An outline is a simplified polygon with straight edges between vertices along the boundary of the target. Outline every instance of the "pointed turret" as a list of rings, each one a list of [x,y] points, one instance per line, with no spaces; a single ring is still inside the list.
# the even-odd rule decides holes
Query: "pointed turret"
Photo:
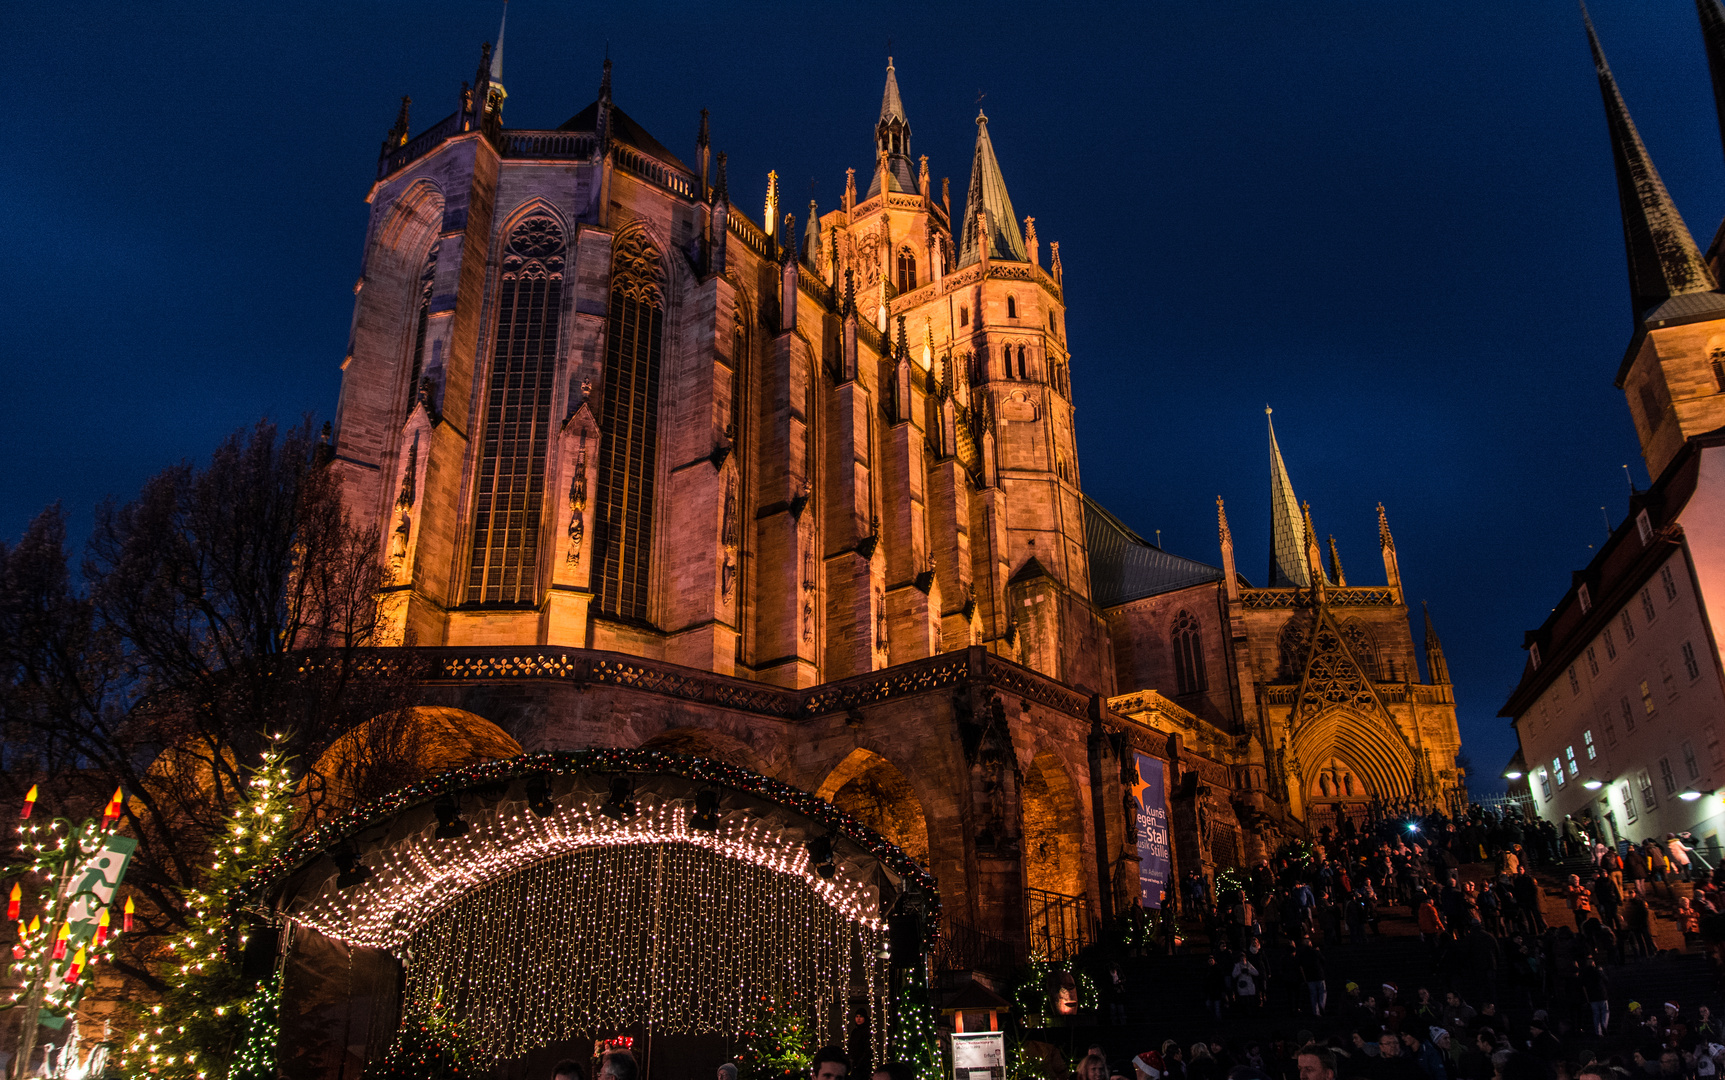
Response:
[[[1238,598],[1238,581],[1234,553],[1234,545],[1222,498],[1218,496],[1216,501],[1217,507],[1219,537],[1223,566],[1225,591],[1230,600]]]
[[[489,104],[493,110],[500,110],[507,96],[503,81],[503,60],[504,34],[506,26],[508,0],[504,0],[503,11],[496,43],[492,52],[489,74]]]
[[[809,214],[803,242],[803,259],[808,265],[817,269],[822,251],[821,234],[816,201],[811,199],[809,203]]]
[[[1652,162],[1608,66],[1590,17],[1583,6],[1584,21],[1603,99],[1611,141],[1622,216],[1634,317],[1639,321],[1647,317],[1650,311],[1673,297],[1714,291],[1716,283]]]
[[[979,111],[976,121],[978,132],[964,215],[959,267],[967,266],[984,258],[1028,261],[1023,239],[988,132],[986,116]]]
[[[1268,580],[1269,588],[1297,587],[1310,588],[1312,583],[1306,559],[1303,513],[1290,481],[1274,432],[1271,407],[1265,409],[1268,424],[1271,465],[1271,520],[1272,530]]]
[[[1332,534],[1328,539],[1328,545],[1330,561],[1329,570],[1331,580],[1338,586],[1346,586],[1345,574],[1341,566],[1336,538]]]
[[[1303,502],[1301,506],[1303,521],[1303,534],[1306,563],[1311,580],[1320,585],[1328,583],[1323,567],[1322,558],[1311,513],[1309,502]]]
[[[880,193],[883,173],[890,191],[910,193],[918,190],[910,152],[911,131],[901,100],[892,59],[889,55],[880,114],[875,130],[877,168],[866,198],[872,198]]]
[[[1450,679],[1441,645],[1428,609],[1422,600],[1422,610],[1424,614],[1425,636],[1425,648],[1430,679],[1433,684],[1450,684]]]
[[[1377,508],[1380,542],[1387,583],[1396,593],[1399,603],[1401,584],[1395,546],[1387,521],[1387,517],[1383,504],[1379,502]]]
[[[1715,100],[1717,114],[1721,128],[1723,142],[1725,142],[1725,4],[1718,0],[1696,0]]]

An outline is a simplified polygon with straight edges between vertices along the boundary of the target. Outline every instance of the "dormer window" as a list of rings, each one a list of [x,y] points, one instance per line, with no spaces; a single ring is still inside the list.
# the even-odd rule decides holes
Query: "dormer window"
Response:
[[[1531,666],[1535,670],[1539,669],[1541,662],[1539,646],[1535,643],[1529,646],[1529,658]]]
[[[1587,585],[1584,583],[1578,587],[1577,594],[1577,599],[1581,612],[1585,614],[1590,610],[1592,605],[1589,591]]]
[[[1637,530],[1641,542],[1645,545],[1649,543],[1653,536],[1653,530],[1646,510],[1642,509],[1638,513],[1636,519]]]

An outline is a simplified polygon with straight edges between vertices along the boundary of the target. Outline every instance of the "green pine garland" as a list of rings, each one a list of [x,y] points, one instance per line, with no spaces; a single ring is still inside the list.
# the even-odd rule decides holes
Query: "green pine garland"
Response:
[[[362,1080],[465,1080],[468,1075],[467,1057],[462,1047],[462,1028],[443,1008],[440,1002],[410,1001],[404,1010],[404,1018],[393,1045],[383,1059],[367,1067]]]
[[[809,1044],[809,1024],[807,1018],[764,996],[758,1003],[748,1031],[744,1031],[743,1046],[737,1060],[742,1080],[778,1080],[806,1075],[812,1061],[813,1051]]]
[[[278,980],[248,980],[243,976],[240,953],[227,944],[237,910],[231,891],[259,867],[284,851],[293,819],[293,781],[283,755],[272,748],[247,778],[247,795],[235,808],[227,831],[213,844],[204,880],[182,892],[191,919],[187,933],[171,942],[162,974],[169,986],[163,1000],[138,1017],[138,1031],[122,1050],[122,1068],[131,1075],[150,1074],[158,1080],[235,1080],[274,1076],[274,1050],[277,1039]]]

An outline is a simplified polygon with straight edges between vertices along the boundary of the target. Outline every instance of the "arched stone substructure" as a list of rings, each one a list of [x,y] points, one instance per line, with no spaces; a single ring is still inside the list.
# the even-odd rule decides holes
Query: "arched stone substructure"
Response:
[[[1052,751],[1044,750],[1036,755],[1024,771],[1021,804],[1021,831],[1027,887],[1070,896],[1078,896],[1087,893],[1083,853],[1084,813],[1076,788],[1060,759]]]
[[[697,757],[708,757],[765,774],[771,774],[772,770],[769,763],[751,747],[740,739],[722,732],[692,727],[664,730],[641,743],[641,749],[654,749]]]
[[[908,779],[887,759],[867,749],[857,748],[833,769],[816,793],[895,843],[920,865],[929,866],[929,830],[924,809]]]
[[[416,706],[371,718],[343,735],[321,755],[306,782],[306,795],[315,810],[325,814],[346,809],[358,803],[435,774],[484,761],[510,758],[522,753],[521,745],[489,720],[461,709],[439,706]]]

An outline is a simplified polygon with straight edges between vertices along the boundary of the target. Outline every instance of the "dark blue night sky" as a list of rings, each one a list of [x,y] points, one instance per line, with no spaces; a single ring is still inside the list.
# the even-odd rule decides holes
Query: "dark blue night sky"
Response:
[[[1624,464],[1647,483],[1624,402],[1611,383],[1631,328],[1620,227],[1603,113],[1578,12],[1568,0],[1440,4],[1280,3],[834,6],[606,5],[514,0],[505,54],[509,126],[554,127],[593,100],[608,42],[618,103],[675,152],[691,159],[699,108],[711,108],[715,147],[729,153],[732,198],[758,218],[768,168],[780,173],[789,210],[837,203],[847,165],[868,172],[886,52],[893,51],[917,152],[964,197],[979,93],[1016,209],[1063,249],[1084,488],[1140,531],[1182,555],[1216,562],[1215,496],[1226,497],[1243,573],[1262,583],[1270,527],[1263,405],[1272,403],[1293,482],[1356,583],[1381,582],[1373,506],[1386,503],[1411,601],[1429,600],[1457,683],[1464,740],[1480,774],[1495,774],[1514,746],[1498,710],[1522,669],[1521,633],[1543,619],[1625,504]],[[4,23],[8,106],[0,112],[0,292],[6,423],[0,429],[0,537],[14,538],[43,505],[62,499],[81,533],[93,506],[261,416],[333,415],[376,153],[404,92],[414,97],[415,131],[448,113],[497,25],[498,3],[11,5]],[[1725,210],[1725,168],[1694,8],[1688,0],[1599,0],[1593,15],[1633,115],[1692,231],[1704,246]]]

